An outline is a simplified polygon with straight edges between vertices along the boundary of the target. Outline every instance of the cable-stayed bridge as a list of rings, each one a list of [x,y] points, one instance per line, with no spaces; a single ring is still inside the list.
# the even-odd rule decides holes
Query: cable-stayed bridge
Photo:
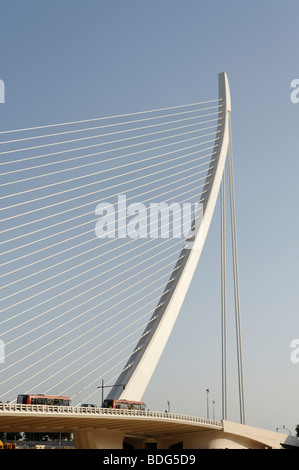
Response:
[[[7,428],[72,429],[81,446],[109,445],[108,429],[117,434],[117,447],[127,434],[139,439],[159,437],[172,446],[181,434],[212,430],[222,433],[227,429],[226,341],[225,166],[228,154],[232,229],[240,419],[241,426],[245,421],[237,251],[231,137],[231,102],[226,74],[219,74],[219,97],[185,105],[94,119],[2,131],[0,144],[1,166],[1,328],[2,359],[0,379],[1,401],[0,420]],[[185,297],[204,245],[219,194],[221,199],[222,345],[222,422],[158,413],[101,409],[83,410],[81,404],[95,402],[100,383],[110,387],[106,398],[140,401],[164,349]],[[19,395],[35,394],[70,397],[70,407],[28,405],[16,401]],[[248,442],[271,446],[274,437],[260,441],[244,431]],[[100,437],[86,440],[81,432],[92,429],[98,431]]]

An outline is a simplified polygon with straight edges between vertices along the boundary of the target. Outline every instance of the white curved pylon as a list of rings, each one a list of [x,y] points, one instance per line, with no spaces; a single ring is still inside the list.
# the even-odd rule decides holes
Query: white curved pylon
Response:
[[[214,149],[215,155],[209,169],[207,178],[208,188],[201,208],[202,212],[201,222],[191,249],[185,245],[181,252],[175,267],[158,304],[150,320],[128,362],[109,393],[107,399],[118,398],[137,401],[141,400],[153,373],[165,347],[182,305],[200,257],[210,225],[218,196],[225,165],[229,142],[229,114],[231,110],[231,101],[228,80],[225,72],[218,75],[220,108],[218,119],[217,138]],[[126,389],[122,388],[123,383]]]

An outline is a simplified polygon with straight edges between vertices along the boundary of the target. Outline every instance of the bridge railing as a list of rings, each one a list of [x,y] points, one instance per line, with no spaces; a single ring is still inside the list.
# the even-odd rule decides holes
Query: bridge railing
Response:
[[[158,418],[170,420],[177,420],[209,425],[210,426],[222,427],[222,423],[220,421],[207,419],[193,416],[180,414],[156,411],[146,411],[138,410],[120,409],[89,407],[46,405],[29,405],[5,403],[0,403],[0,417],[2,412],[28,412],[67,414],[90,415],[97,415],[104,416],[102,415],[115,416],[132,416],[150,418]]]

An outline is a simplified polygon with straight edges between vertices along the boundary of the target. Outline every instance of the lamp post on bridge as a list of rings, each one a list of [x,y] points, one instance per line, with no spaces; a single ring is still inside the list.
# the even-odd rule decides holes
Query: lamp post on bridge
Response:
[[[124,390],[126,386],[125,384],[113,385],[104,385],[104,381],[102,378],[102,385],[97,387],[97,388],[101,388],[102,390],[102,402],[101,407],[103,407],[104,399],[104,388],[112,388],[118,386],[124,387],[123,388]]]
[[[282,427],[277,427],[276,430],[277,433],[279,429],[282,429],[288,431],[290,435],[292,435],[291,431],[287,428],[286,429],[285,425],[280,426]]]
[[[215,401],[214,400],[212,401],[213,407],[213,419],[215,422]]]
[[[209,419],[209,389],[206,389],[207,397],[207,419]]]

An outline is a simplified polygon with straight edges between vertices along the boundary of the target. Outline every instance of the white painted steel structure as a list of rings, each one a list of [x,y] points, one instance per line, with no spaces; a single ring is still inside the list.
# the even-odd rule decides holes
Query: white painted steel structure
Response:
[[[166,344],[182,305],[200,257],[211,222],[224,172],[225,164],[229,146],[229,127],[231,107],[231,100],[228,79],[226,73],[220,73],[219,78],[219,98],[221,105],[219,112],[217,133],[218,137],[215,142],[215,159],[207,178],[208,190],[203,203],[203,214],[200,226],[195,236],[195,240],[190,250],[187,243],[181,252],[177,263],[157,307],[136,348],[106,399],[119,398],[140,401],[148,384]],[[126,384],[125,390],[122,389],[121,384]]]
[[[194,239],[190,235],[187,239],[156,308],[147,324],[138,343],[107,397],[140,401],[161,356],[179,313],[201,255],[211,222],[219,193],[221,197],[221,256],[222,332],[222,421],[218,421],[180,414],[163,412],[74,406],[64,407],[60,406],[26,405],[10,403],[0,403],[0,425],[3,430],[70,430],[77,434],[78,445],[82,448],[106,448],[122,448],[124,437],[161,440],[160,446],[167,446],[178,443],[177,439],[184,439],[184,448],[224,448],[237,446],[237,448],[267,447],[278,448],[283,444],[299,447],[297,438],[255,428],[245,425],[242,355],[241,346],[240,305],[238,277],[238,270],[231,129],[231,101],[228,80],[225,73],[220,73],[219,78],[219,101],[218,112],[213,128],[217,126],[215,141],[203,142],[207,144],[212,142],[213,153],[205,156],[210,158],[204,184],[204,198],[193,221]],[[227,154],[229,168],[232,244],[234,279],[237,350],[240,408],[240,424],[227,422],[226,363],[226,277],[225,186],[225,167]],[[33,139],[47,136],[24,137],[15,141]],[[28,160],[44,157],[48,155],[29,156]],[[23,191],[26,193],[40,189],[39,187]],[[52,143],[31,148],[38,148],[59,143]],[[6,182],[4,186],[19,182],[18,181]],[[78,132],[80,130],[70,130],[62,133]],[[15,376],[3,380],[4,384]],[[158,175],[158,171],[147,176]],[[63,152],[54,152],[50,156]],[[23,203],[32,203],[31,199]],[[42,167],[53,163],[45,163]],[[53,185],[65,183],[67,180]],[[53,193],[43,197],[51,197]],[[14,297],[14,293],[6,297]],[[42,356],[37,362],[42,362]],[[14,376],[21,374],[20,370]],[[158,157],[153,155],[149,159]],[[145,184],[152,184],[152,180]],[[45,175],[31,177],[37,178]],[[27,379],[20,384],[26,383]],[[10,150],[16,152],[21,150]]]
[[[1,255],[5,284],[1,285],[1,328],[7,351],[1,377],[2,400],[15,401],[17,394],[39,393],[71,396],[72,403],[76,397],[77,406],[97,392],[99,380],[109,384],[118,377],[107,398],[141,399],[168,340],[184,300],[201,254],[209,229],[222,182],[222,250],[223,420],[227,417],[226,402],[225,252],[224,186],[226,157],[229,153],[229,167],[233,244],[236,322],[241,423],[244,423],[244,410],[238,279],[230,122],[231,102],[228,80],[224,72],[219,77],[219,97],[214,100],[143,112],[126,122],[118,119],[132,114],[0,132],[0,134],[36,131],[45,127],[66,126],[103,119],[103,125],[41,135],[19,134],[13,140],[1,140],[1,167],[10,169],[3,172],[1,185],[6,206],[0,209],[4,215],[1,246],[6,246]],[[148,195],[156,192],[167,201],[173,200],[172,191],[179,199],[195,192],[191,198],[201,204],[195,214],[192,229],[187,239],[170,243],[164,240],[152,246],[155,236],[137,246],[133,239],[125,244],[117,244],[114,235],[108,241],[99,243],[93,228],[85,231],[98,210],[86,211],[90,205],[117,196],[124,184],[130,200],[144,196],[143,203],[158,197]],[[59,151],[34,155],[35,149],[73,143],[89,139],[101,139],[94,144],[75,148],[59,147]],[[16,143],[39,138],[40,145],[14,149]],[[76,139],[49,142],[42,139],[66,135],[76,133]],[[100,151],[82,155],[80,150],[100,146]],[[110,136],[123,133],[123,137],[112,141]],[[91,178],[95,180],[81,185],[81,179]],[[80,217],[88,217],[87,221],[76,225]],[[72,158],[60,155],[73,151]],[[122,246],[126,246],[123,253],[115,254]],[[88,135],[84,132],[95,131],[103,133]],[[152,154],[165,147],[167,152]],[[159,121],[163,118],[172,118],[169,122]],[[106,129],[115,126],[117,130],[111,132]],[[181,136],[190,134],[187,139],[181,140]],[[11,237],[12,230],[21,229]],[[73,163],[84,158],[78,166]],[[20,157],[12,154],[23,151]],[[70,198],[69,192],[78,191]],[[167,142],[156,146],[159,140]],[[113,153],[124,150],[120,156]],[[122,164],[113,164],[120,158]],[[124,211],[118,208],[117,216]],[[144,133],[149,128],[154,131]],[[128,145],[118,144],[127,141]]]

